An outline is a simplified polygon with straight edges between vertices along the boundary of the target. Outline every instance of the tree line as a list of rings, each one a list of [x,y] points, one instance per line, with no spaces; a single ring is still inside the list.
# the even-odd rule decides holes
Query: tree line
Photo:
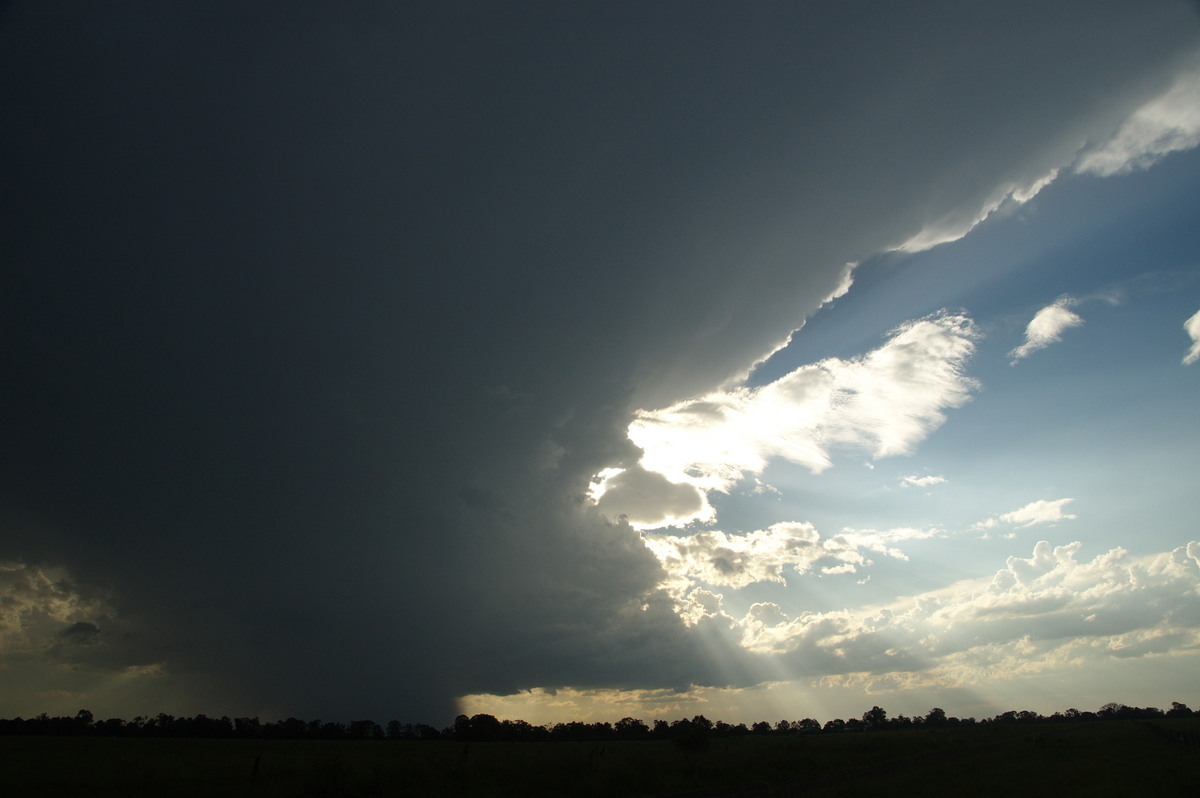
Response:
[[[883,708],[874,706],[859,718],[833,719],[823,724],[814,719],[730,724],[698,715],[669,722],[657,719],[651,724],[628,716],[614,723],[576,721],[537,726],[522,720],[500,720],[490,714],[458,715],[451,726],[442,728],[393,720],[382,726],[370,720],[358,720],[347,723],[291,718],[265,723],[254,717],[177,717],[164,713],[149,717],[96,719],[86,708],[71,716],[51,717],[44,713],[31,718],[0,719],[0,735],[32,735],[258,739],[375,740],[442,740],[465,742],[668,740],[684,745],[704,745],[710,738],[845,733],[916,729],[937,729],[999,724],[1065,723],[1083,721],[1188,717],[1199,714],[1180,702],[1172,702],[1170,710],[1110,703],[1093,712],[1072,708],[1046,716],[1028,710],[1009,711],[981,720],[949,716],[940,708],[932,708],[925,716],[889,716]]]

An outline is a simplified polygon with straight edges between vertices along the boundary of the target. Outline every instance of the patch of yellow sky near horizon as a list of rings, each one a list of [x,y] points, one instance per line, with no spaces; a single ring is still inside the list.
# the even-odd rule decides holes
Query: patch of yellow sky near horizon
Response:
[[[691,686],[687,689],[535,688],[508,695],[472,694],[458,698],[458,711],[468,716],[483,714],[545,726],[574,721],[612,723],[629,716],[651,724],[656,720],[672,721],[700,715],[733,724],[814,718],[823,724],[833,719],[859,717],[874,706],[883,706],[890,716],[923,716],[934,707],[942,707],[950,717],[985,719],[1010,710],[1030,710],[1047,716],[1071,708],[1095,711],[1109,702],[1166,708],[1175,700],[1193,707],[1200,705],[1200,685],[1182,691],[1163,685],[1186,683],[1188,674],[1200,673],[1200,651],[1188,651],[1095,664],[1084,673],[1067,663],[1052,670],[1026,674],[998,674],[987,684],[922,683],[918,674],[844,674],[793,681],[766,682],[748,687]]]

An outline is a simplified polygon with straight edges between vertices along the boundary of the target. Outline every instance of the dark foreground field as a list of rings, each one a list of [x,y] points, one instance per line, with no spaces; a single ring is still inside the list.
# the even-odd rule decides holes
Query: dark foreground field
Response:
[[[714,739],[707,750],[685,750],[664,741],[591,743],[483,743],[363,741],[353,742],[86,738],[58,737],[0,737],[0,796],[604,796],[627,795],[760,796],[910,795],[933,796],[1200,796],[1200,718],[1147,721],[1109,721],[827,735]]]

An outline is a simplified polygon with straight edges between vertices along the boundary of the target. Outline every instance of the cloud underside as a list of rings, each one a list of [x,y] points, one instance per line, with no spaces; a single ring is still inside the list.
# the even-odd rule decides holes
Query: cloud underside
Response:
[[[1139,107],[1123,121],[1112,135],[1078,149],[1073,158],[1051,167],[1000,183],[979,205],[966,204],[925,225],[919,232],[892,248],[899,251],[918,252],[961,239],[993,214],[1027,203],[1066,172],[1106,177],[1147,169],[1172,153],[1189,150],[1200,144],[1200,70],[1194,62],[1178,74],[1168,89]]]
[[[852,361],[833,358],[800,368],[765,386],[718,391],[656,411],[642,411],[629,428],[629,438],[644,451],[638,468],[604,478],[597,492],[602,510],[612,517],[624,516],[639,529],[680,524],[713,517],[704,495],[708,491],[726,491],[748,475],[760,475],[772,458],[798,463],[818,474],[832,465],[832,453],[839,449],[863,451],[876,458],[908,454],[945,420],[945,411],[967,402],[976,384],[964,372],[965,363],[974,350],[975,330],[964,315],[944,313],[901,325],[879,349]]]
[[[1075,165],[1076,172],[1105,177],[1148,168],[1169,154],[1194,148],[1200,144],[1200,68],[1193,66],[1177,76],[1167,91],[1137,109],[1106,142],[1084,151]]]

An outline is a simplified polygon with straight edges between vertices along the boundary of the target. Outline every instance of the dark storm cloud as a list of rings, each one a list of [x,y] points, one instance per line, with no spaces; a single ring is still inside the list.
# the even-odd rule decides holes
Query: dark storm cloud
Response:
[[[1081,2],[981,8],[954,3],[694,4],[493,7],[483,3],[400,11],[393,3],[325,4],[9,4],[0,19],[3,112],[3,523],[0,557],[67,569],[81,585],[103,585],[131,630],[121,641],[128,666],[162,662],[168,672],[210,678],[234,706],[306,716],[447,719],[454,695],[537,686],[661,686],[744,678],[715,672],[662,598],[651,595],[661,568],[630,528],[606,523],[584,500],[591,475],[637,457],[623,434],[633,409],[687,398],[748,369],[842,284],[845,263],[899,243],[947,215],[976,213],[998,185],[1032,181],[1117,124],[1196,36],[1185,5]]]

